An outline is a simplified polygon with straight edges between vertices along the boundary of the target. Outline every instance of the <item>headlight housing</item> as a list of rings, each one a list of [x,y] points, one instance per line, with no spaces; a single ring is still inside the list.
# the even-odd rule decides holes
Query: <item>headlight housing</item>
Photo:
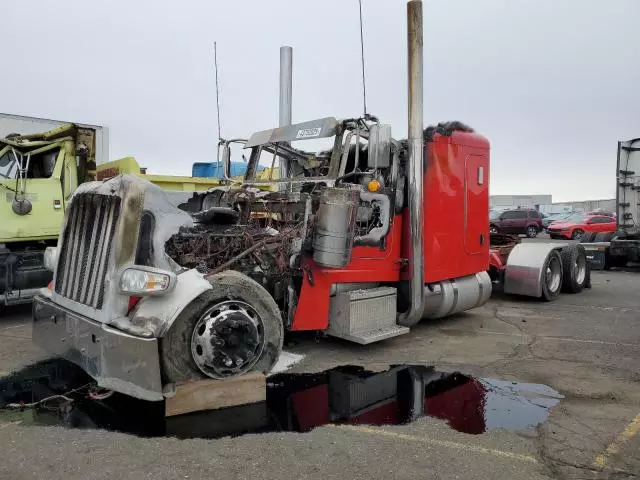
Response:
[[[57,247],[46,247],[44,254],[44,264],[45,268],[53,272],[55,271],[58,259],[58,252]]]
[[[176,280],[176,275],[172,272],[141,266],[132,266],[124,269],[119,276],[119,286],[120,292],[126,294],[134,296],[159,295],[167,293],[174,288]]]

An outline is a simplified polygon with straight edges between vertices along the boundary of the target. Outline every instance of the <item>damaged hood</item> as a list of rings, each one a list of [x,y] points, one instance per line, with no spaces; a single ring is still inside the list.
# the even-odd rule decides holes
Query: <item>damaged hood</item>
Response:
[[[135,262],[135,254],[139,240],[140,226],[143,215],[150,213],[153,217],[151,262],[155,267],[175,271],[175,266],[164,252],[164,243],[182,227],[189,227],[193,225],[193,218],[187,213],[176,207],[175,202],[170,200],[166,192],[156,185],[135,175],[123,174],[104,181],[97,181],[81,184],[74,193],[73,197],[85,194],[96,194],[108,196],[119,196],[122,200],[121,216],[116,235],[116,261],[114,267],[118,269]]]
[[[77,313],[107,324],[115,322],[126,317],[129,307],[129,296],[120,292],[118,278],[122,269],[135,264],[144,265],[178,273],[183,271],[165,252],[165,242],[182,227],[191,227],[194,221],[189,214],[177,208],[161,188],[134,175],[124,174],[108,180],[82,184],[74,192],[70,206],[66,209],[64,224],[58,240],[59,264],[54,275],[55,287],[51,297],[53,301]],[[93,223],[90,218],[100,216],[100,223]],[[88,261],[92,251],[101,253]],[[84,259],[85,265],[77,258]],[[101,245],[108,245],[105,250]]]

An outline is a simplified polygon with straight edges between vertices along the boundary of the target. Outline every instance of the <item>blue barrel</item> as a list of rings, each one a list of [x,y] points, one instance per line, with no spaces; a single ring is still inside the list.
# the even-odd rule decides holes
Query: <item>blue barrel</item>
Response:
[[[192,167],[192,176],[197,177],[216,177],[216,169],[217,165],[216,163],[200,162],[195,162]]]
[[[196,177],[217,178],[222,178],[222,164],[219,165],[219,172],[216,171],[218,166],[217,162],[195,162],[192,167],[192,176]],[[244,175],[248,165],[244,162],[231,162],[231,170],[230,175],[231,177]],[[259,165],[257,169],[258,172],[262,171],[265,167]]]

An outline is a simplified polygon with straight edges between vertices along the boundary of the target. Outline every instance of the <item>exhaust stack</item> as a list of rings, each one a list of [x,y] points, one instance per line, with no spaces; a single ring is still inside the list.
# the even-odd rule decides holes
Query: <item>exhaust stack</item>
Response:
[[[280,49],[280,68],[279,91],[279,127],[290,125],[292,122],[292,47],[283,45]],[[280,178],[287,178],[290,174],[290,166],[282,160],[280,167]]]
[[[404,326],[412,326],[419,322],[422,316],[424,308],[424,249],[423,228],[424,224],[423,211],[424,150],[423,127],[423,16],[421,0],[410,0],[407,4],[408,50],[408,192],[410,232],[411,244],[409,255],[411,277],[409,281],[410,285],[410,305],[409,310],[398,317],[398,324]]]

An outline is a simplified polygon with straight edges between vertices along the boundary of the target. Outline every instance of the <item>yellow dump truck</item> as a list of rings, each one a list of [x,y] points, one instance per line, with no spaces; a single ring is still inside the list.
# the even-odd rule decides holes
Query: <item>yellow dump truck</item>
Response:
[[[56,244],[66,209],[73,193],[79,184],[89,181],[99,180],[126,173],[138,175],[160,186],[169,192],[170,199],[177,204],[186,201],[194,191],[202,191],[217,186],[220,182],[215,178],[206,178],[154,175],[147,175],[131,156],[111,162],[106,162],[102,127],[58,122],[58,126],[47,132],[23,134],[5,132],[0,140],[0,305],[29,302],[38,289],[47,285],[53,274],[44,267],[45,248]]]

